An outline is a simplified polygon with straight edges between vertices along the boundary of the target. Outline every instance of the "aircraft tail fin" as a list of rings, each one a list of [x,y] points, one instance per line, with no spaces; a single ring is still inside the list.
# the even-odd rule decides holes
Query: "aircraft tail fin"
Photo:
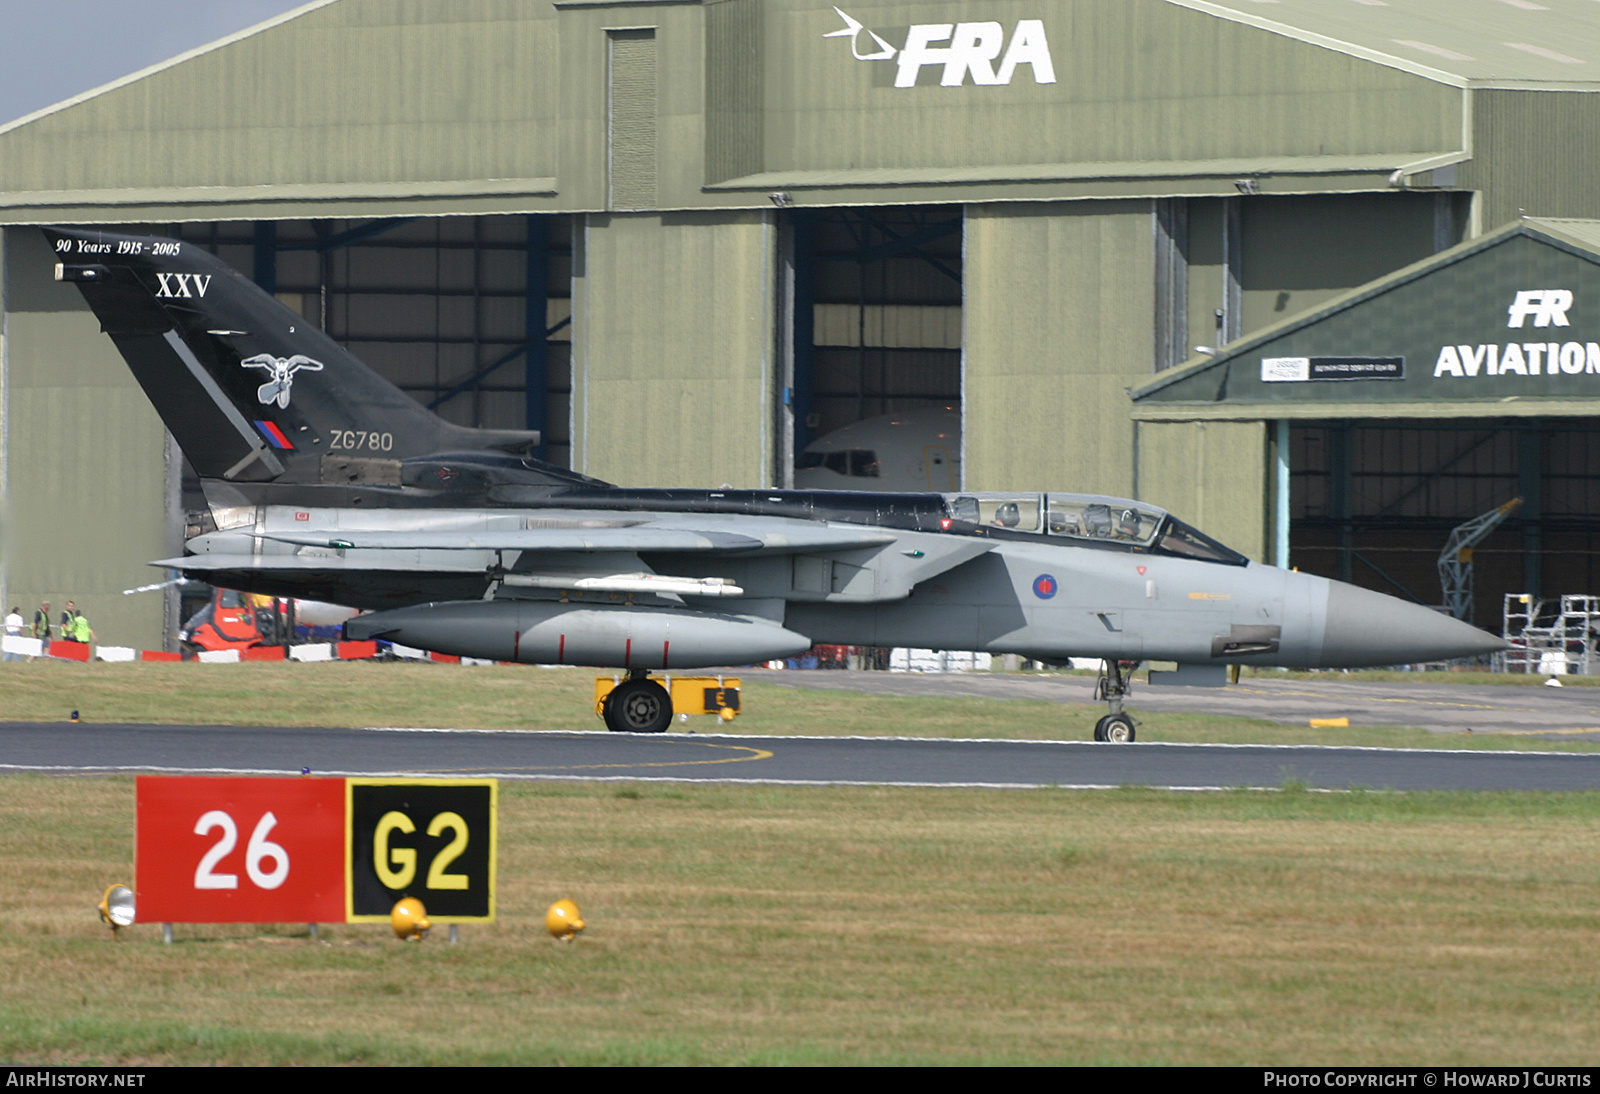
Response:
[[[363,458],[398,460],[443,451],[499,450],[529,452],[540,441],[538,432],[478,430],[447,423],[369,368],[312,324],[204,249],[183,241],[72,228],[46,228],[45,235],[57,259],[55,278],[76,284],[197,472],[204,478],[246,482],[321,480],[323,465]]]

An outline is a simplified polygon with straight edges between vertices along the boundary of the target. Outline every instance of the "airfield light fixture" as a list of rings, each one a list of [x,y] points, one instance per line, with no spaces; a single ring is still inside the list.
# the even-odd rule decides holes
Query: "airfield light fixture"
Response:
[[[414,897],[405,897],[396,903],[391,910],[391,926],[399,940],[420,942],[427,934],[431,928],[431,923],[426,917],[425,907],[421,901]]]
[[[114,884],[106,889],[97,907],[102,922],[110,925],[114,939],[118,930],[135,922],[135,912],[134,893],[127,885]]]
[[[570,943],[586,926],[577,905],[571,899],[562,899],[551,905],[546,914],[546,928],[552,937]]]

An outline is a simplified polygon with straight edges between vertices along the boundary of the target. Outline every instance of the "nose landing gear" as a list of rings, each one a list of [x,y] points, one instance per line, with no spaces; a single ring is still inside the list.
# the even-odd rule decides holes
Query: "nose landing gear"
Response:
[[[1095,724],[1094,741],[1113,743],[1132,743],[1136,736],[1136,724],[1131,717],[1123,712],[1123,703],[1131,688],[1131,675],[1141,662],[1110,659],[1103,661],[1095,691],[1095,699],[1107,702],[1111,711]]]

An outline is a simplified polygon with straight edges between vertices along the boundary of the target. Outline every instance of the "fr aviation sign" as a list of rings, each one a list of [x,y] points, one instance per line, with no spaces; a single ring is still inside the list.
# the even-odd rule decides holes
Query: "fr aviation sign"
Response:
[[[493,921],[498,788],[495,780],[348,780],[344,779],[171,777],[148,776],[137,779],[136,896],[139,919],[149,922],[224,923],[386,921],[391,905],[406,895],[420,899],[435,922]]]

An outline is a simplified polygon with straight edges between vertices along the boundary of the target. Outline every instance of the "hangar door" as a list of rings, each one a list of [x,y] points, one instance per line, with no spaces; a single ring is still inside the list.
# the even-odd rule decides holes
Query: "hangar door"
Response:
[[[960,409],[962,312],[962,211],[960,206],[893,206],[863,208],[786,210],[782,216],[784,253],[780,286],[785,306],[779,332],[785,371],[778,436],[786,438],[790,468],[804,461],[806,447],[849,424],[886,415]],[[875,460],[836,458],[841,479],[834,488],[878,489]],[[959,489],[958,468],[950,466],[946,489]],[[949,439],[958,459],[960,438]]]
[[[1474,550],[1474,618],[1480,625],[1497,626],[1506,592],[1543,596],[1600,591],[1595,558],[1600,551],[1600,418],[1530,420],[1456,419],[1415,426],[1366,421],[1291,426],[1291,563],[1301,569],[1437,606],[1442,601],[1436,561],[1452,528],[1516,498],[1523,504]]]

